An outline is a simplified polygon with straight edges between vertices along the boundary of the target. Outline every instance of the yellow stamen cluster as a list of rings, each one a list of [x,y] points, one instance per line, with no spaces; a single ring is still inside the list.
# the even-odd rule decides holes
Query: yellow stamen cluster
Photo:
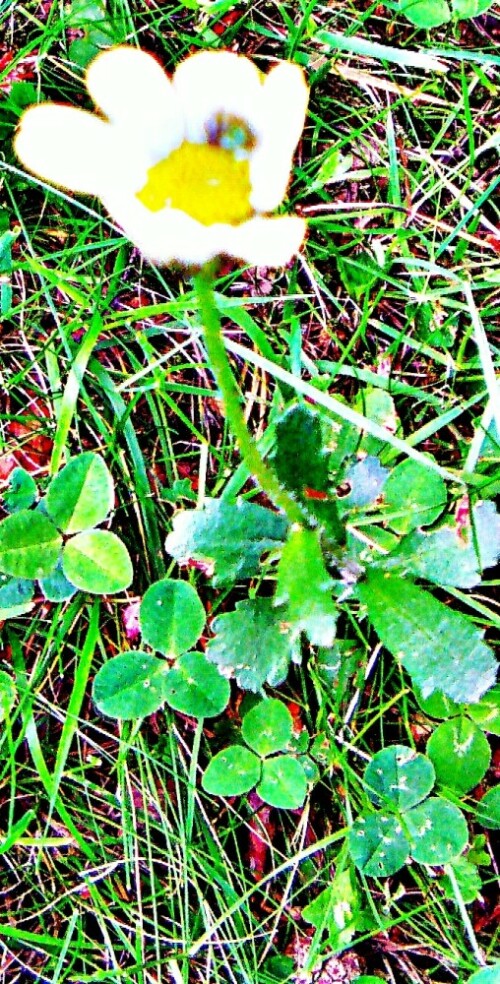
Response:
[[[238,158],[232,151],[218,145],[208,144],[194,144],[185,141],[166,158],[153,166],[148,172],[148,179],[144,187],[137,193],[137,197],[148,209],[155,212],[167,207],[183,211],[204,225],[223,223],[235,225],[248,219],[253,212],[250,202],[251,184],[248,158]]]

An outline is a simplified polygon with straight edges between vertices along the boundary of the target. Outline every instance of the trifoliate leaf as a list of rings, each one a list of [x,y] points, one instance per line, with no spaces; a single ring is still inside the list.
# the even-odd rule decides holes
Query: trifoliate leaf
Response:
[[[207,651],[207,655],[210,661],[217,664],[226,675],[234,676],[239,686],[257,692],[265,682],[275,685],[284,680],[287,674],[290,660],[298,655],[288,626],[283,625],[280,613],[274,608],[270,599],[264,598],[256,598],[238,602],[235,611],[220,615],[212,622],[212,629],[216,637],[210,641]]]
[[[465,615],[449,608],[423,589],[404,579],[372,569],[368,571],[367,580],[358,587],[361,600],[366,604],[369,618],[384,645],[402,664],[422,691],[424,698],[438,689],[459,703],[474,703],[495,683],[497,665],[491,649],[483,642],[483,634]]]
[[[262,554],[281,546],[285,538],[288,523],[286,518],[256,504],[240,500],[234,503],[210,499],[202,510],[187,510],[177,513],[173,520],[173,530],[166,539],[166,550],[181,565],[185,565],[191,560],[203,566],[209,575],[213,577],[213,584],[217,586],[230,583],[238,579],[251,577],[258,572]]]
[[[286,606],[280,610],[282,620],[290,625],[292,638],[297,638],[301,632],[305,633],[313,645],[328,647],[332,645],[336,631],[337,611],[331,594],[334,583],[327,571],[324,560],[318,531],[294,528],[284,546],[278,568],[277,590],[274,603],[277,606]]]

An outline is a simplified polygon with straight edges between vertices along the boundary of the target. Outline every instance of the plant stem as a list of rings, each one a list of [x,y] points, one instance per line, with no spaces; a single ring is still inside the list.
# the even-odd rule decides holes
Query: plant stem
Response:
[[[305,516],[299,504],[285,488],[281,486],[277,477],[262,458],[255,441],[248,429],[242,408],[240,395],[232,371],[223,340],[220,316],[214,299],[212,268],[207,266],[194,276],[193,281],[198,300],[204,331],[204,340],[211,368],[224,402],[226,417],[239,446],[241,456],[249,470],[265,493],[287,516],[291,523],[304,525]]]

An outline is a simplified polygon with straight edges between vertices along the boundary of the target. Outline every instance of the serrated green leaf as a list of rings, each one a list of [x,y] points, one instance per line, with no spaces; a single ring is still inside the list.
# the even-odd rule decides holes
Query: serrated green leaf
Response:
[[[242,736],[251,749],[260,756],[266,756],[284,750],[291,741],[293,730],[293,720],[289,710],[282,701],[275,699],[265,699],[250,710],[244,717],[242,723]]]
[[[35,502],[37,495],[37,488],[36,483],[31,474],[21,467],[16,467],[11,473],[9,477],[9,482],[10,488],[3,496],[3,504],[6,511],[13,513],[30,508]]]
[[[163,682],[164,676],[168,669],[168,664],[163,660],[142,651],[131,651],[112,658],[101,667],[95,677],[93,685],[93,699],[99,711],[107,716],[126,720],[146,717],[160,708],[164,704]]]
[[[221,675],[215,666],[208,661],[204,654],[196,652],[188,652],[181,656],[165,677],[163,691],[166,703],[175,710],[188,715],[201,718],[217,716],[224,710],[229,701],[230,687],[228,680]]]
[[[419,28],[426,29],[431,29],[446,23],[450,20],[450,12],[448,4],[445,0],[400,0],[399,7],[400,12],[406,16],[410,22]]]
[[[52,522],[41,511],[21,510],[0,522],[0,571],[20,578],[35,579],[46,576],[54,570],[58,560],[62,544],[61,537]]]
[[[468,834],[467,824],[463,814],[455,805],[440,797],[431,797],[405,814],[405,819],[409,832],[411,843],[411,855],[419,864],[440,865],[450,862],[461,854],[467,844]]]
[[[68,535],[93,528],[105,520],[113,505],[114,497],[114,486],[112,477],[104,461],[99,455],[92,452],[86,452],[71,459],[54,478],[49,485],[45,501],[47,513],[57,527]]]
[[[210,640],[207,651],[208,658],[229,674],[233,675],[240,687],[257,692],[265,682],[276,685],[284,680],[287,674],[290,659],[297,656],[297,651],[294,645],[288,628],[283,626],[280,615],[273,607],[271,600],[266,598],[256,598],[237,602],[235,611],[220,615],[212,622],[212,630],[215,634],[215,638]]]
[[[262,766],[262,778],[257,787],[257,793],[265,802],[274,807],[285,809],[297,809],[303,805],[307,791],[307,780],[305,772],[300,762],[292,756],[284,755],[278,755],[272,758],[264,759]]]
[[[480,801],[477,808],[476,819],[479,824],[488,829],[500,829],[500,785],[497,785],[486,792],[486,793]]]
[[[165,578],[151,585],[147,590],[141,602],[139,618],[143,641],[165,655],[172,658],[179,656],[196,645],[203,630],[206,618],[204,607],[194,587],[187,582]]]
[[[278,568],[277,589],[274,604],[278,606],[285,606],[281,614],[282,620],[290,625],[292,638],[297,638],[301,632],[305,633],[313,645],[329,647],[333,644],[336,632],[337,610],[332,597],[333,580],[326,569],[318,531],[302,529],[292,529],[283,549]]]
[[[173,520],[173,530],[167,538],[165,546],[168,553],[182,566],[193,560],[205,567],[215,586],[231,583],[239,578],[248,578],[258,573],[262,554],[281,546],[285,539],[288,523],[286,518],[258,505],[241,499],[234,503],[218,499],[208,501],[202,510],[187,510],[177,513]]]
[[[320,414],[300,402],[288,408],[276,424],[276,443],[272,461],[280,482],[290,491],[301,494],[308,488],[320,492],[326,492],[329,484],[329,464],[328,455],[324,447],[321,419]]]
[[[225,796],[236,796],[250,791],[259,781],[261,773],[261,763],[258,757],[248,749],[242,746],[234,745],[218,753],[210,762],[202,778],[202,785],[206,792],[216,795]]]
[[[376,806],[387,807],[397,810],[405,810],[414,806],[427,796],[434,786],[435,774],[433,765],[426,756],[402,745],[394,745],[377,752],[365,770],[364,783],[369,797]]]
[[[442,513],[447,501],[446,485],[440,475],[411,459],[406,459],[394,468],[384,485],[383,494],[388,525],[398,533],[407,533],[418,527],[432,525]]]
[[[93,530],[80,533],[68,540],[63,550],[62,561],[63,573],[70,583],[81,590],[94,594],[111,594],[126,589],[131,583],[133,576],[132,564],[126,547],[116,535],[108,531]]]
[[[462,716],[445,721],[438,726],[431,736],[426,747],[426,751],[434,766],[438,782],[461,795],[468,792],[481,781],[488,769],[491,757],[491,749],[488,741],[481,730],[469,718]]]
[[[380,813],[375,813],[356,819],[348,833],[348,844],[350,853],[356,867],[366,875],[372,877],[386,877],[398,871],[404,864],[410,852],[410,844],[404,833],[400,822],[398,818]]]
[[[366,604],[369,618],[383,644],[402,664],[422,691],[424,698],[437,689],[459,703],[474,703],[495,683],[497,665],[492,651],[482,640],[483,633],[461,613],[449,608],[423,589],[404,579],[372,569],[367,572],[367,580],[358,587],[361,600]]]
[[[9,675],[3,671],[0,671],[0,722],[4,720],[10,713],[14,705],[17,695],[17,689],[15,683]]]

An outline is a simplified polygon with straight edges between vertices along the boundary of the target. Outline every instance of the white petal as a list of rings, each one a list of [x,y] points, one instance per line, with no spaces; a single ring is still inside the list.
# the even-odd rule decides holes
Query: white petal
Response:
[[[204,225],[185,213],[175,209],[166,208],[157,212],[150,211],[133,195],[110,191],[103,199],[105,206],[127,236],[149,260],[161,265],[177,262],[186,265],[202,265],[219,255],[229,255],[253,265],[280,266],[288,263],[300,248],[305,234],[305,221],[297,217],[254,218],[238,226],[224,224]]]
[[[298,66],[283,62],[271,70],[264,82],[263,91],[263,109],[262,136],[258,146],[252,156],[250,165],[252,189],[251,204],[259,212],[273,211],[284,198],[289,180],[293,155],[303,128],[309,93],[302,71]]]
[[[15,150],[22,163],[31,171],[46,180],[74,191],[98,195],[106,179],[105,171],[117,166],[112,150],[111,127],[93,115],[69,106],[47,103],[27,109],[22,118],[15,141]]]
[[[149,164],[156,163],[178,146],[183,139],[184,129],[182,115],[170,81],[160,65],[154,57],[136,48],[123,46],[108,50],[94,59],[87,70],[86,83],[93,100],[108,118],[121,129],[127,129],[129,138],[144,145],[150,153]]]
[[[306,224],[304,220],[296,216],[278,216],[269,218],[257,217],[235,227],[228,227],[227,246],[224,252],[236,257],[253,266],[262,266],[277,267],[286,265],[298,252],[305,237],[306,229]]]
[[[222,113],[240,118],[247,122],[254,134],[259,135],[262,112],[262,98],[263,88],[261,75],[255,65],[245,57],[227,51],[215,52],[206,51],[197,53],[189,57],[177,67],[172,81],[176,93],[182,104],[185,120],[187,138],[194,142],[200,142],[206,139],[205,124],[217,115]]]

